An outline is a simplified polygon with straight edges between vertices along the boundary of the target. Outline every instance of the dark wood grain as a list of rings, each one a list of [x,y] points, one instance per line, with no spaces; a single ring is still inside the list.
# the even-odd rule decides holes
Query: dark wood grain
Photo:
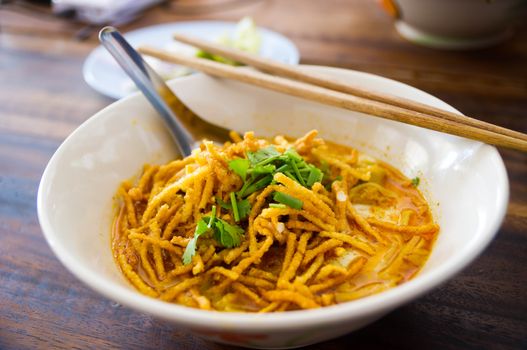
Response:
[[[84,58],[98,44],[93,36],[82,43],[73,39],[81,25],[17,13],[0,8],[0,349],[225,349],[229,347],[207,342],[150,317],[121,307],[101,297],[76,280],[56,259],[43,238],[36,215],[36,192],[41,174],[49,158],[67,135],[91,115],[112,101],[90,89],[82,80],[81,69]],[[299,46],[303,63],[330,65],[362,70],[400,80],[434,94],[468,115],[476,115],[487,121],[527,133],[527,31],[523,27],[513,39],[494,48],[470,52],[435,51],[415,46],[403,40],[395,33],[390,18],[371,0],[263,1],[234,2],[226,8],[195,6],[187,0],[174,2],[161,9],[150,10],[143,18],[121,29],[128,30],[155,23],[195,19],[237,19],[249,13],[261,24],[284,33]],[[506,218],[497,237],[479,258],[459,275],[431,293],[361,330],[335,340],[316,345],[312,349],[526,349],[527,342],[527,154],[501,149],[511,181],[510,202]]]

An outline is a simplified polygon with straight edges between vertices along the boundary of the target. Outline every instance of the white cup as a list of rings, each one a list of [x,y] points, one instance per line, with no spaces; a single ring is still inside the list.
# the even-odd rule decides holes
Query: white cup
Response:
[[[425,46],[442,49],[473,49],[491,46],[504,40],[512,35],[514,24],[527,18],[527,0],[381,0],[382,4],[389,13],[396,18],[395,26],[400,35],[412,42]]]

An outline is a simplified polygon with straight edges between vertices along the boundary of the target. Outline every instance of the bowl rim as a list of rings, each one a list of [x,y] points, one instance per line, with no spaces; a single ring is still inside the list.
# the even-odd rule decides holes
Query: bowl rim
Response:
[[[251,313],[207,311],[161,301],[141,294],[132,288],[114,283],[110,285],[96,273],[78,262],[53,234],[53,229],[45,210],[45,189],[50,181],[53,166],[65,151],[70,140],[85,127],[105,116],[110,110],[118,109],[123,105],[142,97],[138,92],[107,106],[88,119],[69,135],[52,156],[43,173],[37,193],[37,212],[42,231],[51,249],[64,266],[76,277],[94,290],[111,300],[131,308],[158,318],[172,321],[184,326],[199,329],[220,329],[247,332],[285,331],[301,327],[317,327],[334,324],[375,314],[386,313],[403,304],[411,301],[436,287],[458,273],[477,257],[496,235],[506,212],[509,195],[509,183],[503,160],[495,147],[481,144],[496,161],[496,171],[500,181],[494,185],[503,190],[498,191],[497,205],[499,209],[480,234],[477,239],[473,239],[455,256],[436,268],[432,274],[423,275],[383,292],[354,301],[315,309],[263,314]],[[351,70],[331,67],[303,65],[308,69],[315,69],[338,72],[350,72],[370,78],[384,80],[393,85],[401,84],[431,96],[423,91],[397,81],[372,74]],[[178,83],[182,83],[191,76],[177,79]],[[452,109],[448,104],[434,97],[438,101]]]

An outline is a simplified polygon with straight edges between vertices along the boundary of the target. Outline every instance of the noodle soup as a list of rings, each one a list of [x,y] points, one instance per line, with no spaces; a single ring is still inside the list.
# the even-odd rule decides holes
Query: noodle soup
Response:
[[[146,165],[138,179],[123,182],[116,195],[119,208],[112,231],[112,250],[116,261],[125,276],[138,291],[152,297],[201,309],[222,311],[269,312],[316,308],[353,300],[377,293],[405,282],[417,274],[428,258],[439,229],[434,222],[428,205],[418,189],[419,179],[408,179],[391,166],[360,153],[354,149],[322,140],[314,130],[295,141],[279,135],[271,140],[258,138],[247,132],[242,139],[237,133],[231,133],[232,141],[220,147],[206,141],[191,156],[162,165]]]

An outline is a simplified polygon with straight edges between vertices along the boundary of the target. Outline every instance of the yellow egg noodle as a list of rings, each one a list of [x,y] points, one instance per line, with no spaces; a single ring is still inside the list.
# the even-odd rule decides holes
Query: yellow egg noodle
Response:
[[[315,130],[296,140],[280,136],[270,139],[256,138],[251,131],[242,136],[231,132],[232,141],[220,147],[206,140],[188,157],[160,165],[145,165],[140,178],[122,182],[115,196],[119,208],[112,230],[112,250],[117,263],[125,276],[138,291],[149,296],[195,308],[220,311],[273,312],[322,307],[353,300],[386,290],[412,278],[426,262],[439,229],[434,222],[427,203],[417,188],[418,181],[408,179],[391,166],[360,153],[354,149],[319,139]]]

